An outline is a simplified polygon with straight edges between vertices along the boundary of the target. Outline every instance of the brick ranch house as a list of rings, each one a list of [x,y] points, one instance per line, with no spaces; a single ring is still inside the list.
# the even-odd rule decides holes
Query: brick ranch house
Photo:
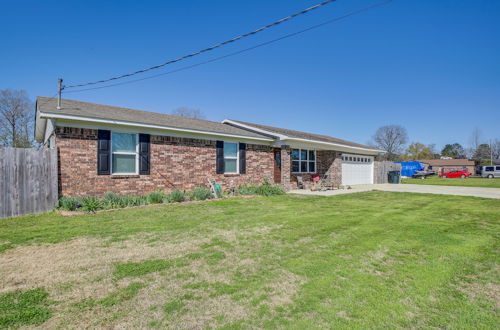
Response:
[[[436,171],[436,173],[441,172],[447,172],[459,170],[468,170],[472,175],[476,175],[475,162],[467,159],[429,159],[425,160],[417,160],[424,165],[425,169],[428,169]]]
[[[57,148],[58,153],[59,189],[60,196],[96,196],[111,191],[121,194],[137,195],[159,190],[167,192],[175,190],[189,190],[199,186],[207,186],[207,178],[213,178],[225,188],[242,184],[259,184],[266,180],[282,185],[287,189],[297,188],[297,176],[302,176],[305,182],[309,182],[312,174],[326,175],[335,186],[373,183],[376,164],[374,157],[382,151],[371,147],[331,137],[231,120],[216,122],[63,99],[59,109],[55,98],[37,97],[35,139],[49,148]]]

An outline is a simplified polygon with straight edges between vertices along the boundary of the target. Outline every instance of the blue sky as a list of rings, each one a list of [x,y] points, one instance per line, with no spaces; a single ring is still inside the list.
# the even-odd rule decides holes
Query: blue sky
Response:
[[[64,95],[65,98],[167,113],[178,107],[184,106],[201,109],[211,121],[230,118],[319,133],[366,143],[378,127],[387,124],[399,124],[407,128],[411,141],[434,143],[440,148],[446,143],[458,142],[467,145],[473,128],[480,127],[484,139],[500,138],[500,0],[422,0],[416,1],[396,0],[389,4],[350,18],[244,54],[184,71],[124,86]],[[231,1],[176,0],[162,1],[20,1],[3,2],[0,17],[0,28],[3,48],[0,52],[0,88],[26,89],[31,97],[55,95],[58,76],[68,84],[97,80],[147,67],[211,45],[261,26],[319,2],[319,0]],[[307,27],[377,2],[373,0],[339,0],[322,8],[237,43],[154,72],[161,73],[236,51]]]

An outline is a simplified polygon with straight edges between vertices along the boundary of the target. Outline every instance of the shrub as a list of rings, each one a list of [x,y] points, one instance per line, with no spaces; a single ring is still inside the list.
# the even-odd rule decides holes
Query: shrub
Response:
[[[273,185],[268,182],[269,181],[264,181],[260,186],[248,185],[243,185],[238,188],[238,191],[240,195],[259,195],[268,196],[277,195],[281,195],[285,194],[285,192],[281,186]]]
[[[274,185],[268,184],[263,184],[260,186],[258,186],[255,192],[259,195],[268,196],[277,195],[281,195],[285,194],[285,192],[281,186]]]
[[[150,204],[155,204],[162,203],[166,197],[166,195],[164,192],[160,191],[155,191],[146,195],[147,202]]]
[[[205,187],[198,187],[192,191],[191,196],[191,200],[203,200],[210,199],[211,197],[211,193],[209,189]]]
[[[91,197],[86,197],[82,199],[82,205],[84,210],[90,212],[94,212],[96,211],[104,208],[103,206],[103,202],[97,197],[93,197],[95,196]]]
[[[149,201],[147,197],[145,196],[132,196],[124,197],[126,196],[122,197],[125,199],[128,207],[135,206],[145,205],[149,204]]]
[[[241,185],[243,186],[239,186],[238,191],[239,194],[242,195],[253,195],[257,194],[256,191],[258,187],[259,186],[249,185]]]
[[[170,194],[168,199],[170,203],[171,202],[181,202],[185,200],[185,194],[184,192],[179,190],[175,190]]]
[[[104,194],[104,198],[102,202],[104,208],[112,209],[115,208],[122,208],[127,206],[126,202],[125,204],[124,202],[124,198],[113,192],[107,192]]]
[[[81,207],[81,200],[78,198],[66,197],[62,197],[59,199],[59,203],[58,205],[60,209],[70,211],[74,211],[79,208]]]

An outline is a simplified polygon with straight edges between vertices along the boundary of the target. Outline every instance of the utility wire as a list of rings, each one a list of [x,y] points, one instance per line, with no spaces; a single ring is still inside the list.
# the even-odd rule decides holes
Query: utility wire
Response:
[[[201,54],[205,52],[210,51],[225,45],[255,34],[272,27],[287,21],[298,16],[305,14],[311,11],[321,7],[337,0],[326,0],[315,5],[281,19],[272,23],[266,25],[250,32],[246,33],[225,41],[219,43],[213,46],[194,52],[160,64],[143,69],[133,72],[114,77],[91,82],[84,83],[72,85],[64,86],[64,88],[71,88],[82,87],[90,85],[98,84],[120,79],[163,67],[164,66]]]
[[[247,48],[231,53],[208,60],[183,67],[170,71],[146,77],[113,84],[70,91],[63,91],[64,94],[71,93],[75,93],[106,88],[118,86],[155,78],[161,76],[167,75],[178,72],[183,71],[206,64],[214,62],[246,52],[283,40],[309,31],[329,24],[343,20],[347,18],[367,11],[376,7],[383,6],[393,1],[391,0],[386,0],[355,11],[350,12],[346,14],[309,27],[305,29],[291,33],[275,39]]]

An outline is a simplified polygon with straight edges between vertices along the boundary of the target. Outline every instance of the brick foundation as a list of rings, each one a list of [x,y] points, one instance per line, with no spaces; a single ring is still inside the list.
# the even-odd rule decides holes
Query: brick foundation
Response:
[[[208,186],[207,178],[214,178],[224,188],[229,188],[231,180],[236,186],[244,183],[259,184],[265,179],[272,180],[274,167],[273,149],[269,146],[253,144],[247,144],[246,157],[246,174],[216,174],[216,141],[208,140],[151,135],[151,158],[150,175],[130,175],[126,176],[104,175],[97,175],[97,130],[65,127],[56,127],[56,145],[58,150],[59,182],[59,196],[99,196],[109,191],[125,195],[141,195],[157,190],[168,192],[175,190],[190,190],[200,186]]]

